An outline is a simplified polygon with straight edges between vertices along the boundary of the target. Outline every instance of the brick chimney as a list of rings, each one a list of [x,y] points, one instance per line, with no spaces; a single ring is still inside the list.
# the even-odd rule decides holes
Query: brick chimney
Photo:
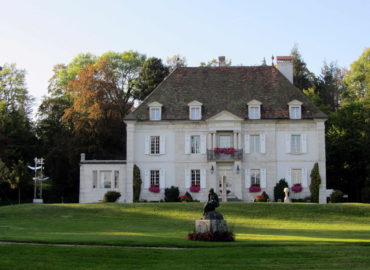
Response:
[[[223,67],[226,66],[226,60],[225,56],[220,56],[218,57],[219,63],[219,67]]]
[[[276,58],[277,64],[276,66],[279,71],[292,83],[293,83],[293,57],[291,56],[277,56]]]

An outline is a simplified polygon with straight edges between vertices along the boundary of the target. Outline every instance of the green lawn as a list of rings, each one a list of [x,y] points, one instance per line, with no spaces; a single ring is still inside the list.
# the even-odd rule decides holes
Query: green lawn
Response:
[[[0,245],[0,269],[163,269],[184,269],[190,267],[194,269],[204,269],[204,265],[209,266],[222,265],[221,269],[258,269],[284,269],[290,265],[295,265],[295,269],[370,269],[370,205],[362,204],[330,204],[326,205],[310,204],[256,203],[223,203],[219,209],[235,233],[237,241],[232,243],[214,243],[189,241],[185,239],[186,235],[193,230],[194,220],[201,217],[203,203],[145,203],[141,204],[66,204],[36,205],[30,204],[0,207],[0,241],[29,241],[51,243],[72,243],[135,246],[155,246],[188,247],[183,250],[158,250],[141,248],[84,246],[69,247],[53,246]]]

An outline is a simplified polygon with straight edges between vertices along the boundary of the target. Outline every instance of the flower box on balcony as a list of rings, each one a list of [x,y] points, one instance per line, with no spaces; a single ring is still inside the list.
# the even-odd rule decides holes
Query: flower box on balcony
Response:
[[[302,185],[300,184],[295,184],[295,186],[294,184],[292,188],[291,188],[293,192],[298,193],[302,191],[303,189]]]
[[[235,148],[215,148],[214,151],[215,154],[224,154],[231,155],[235,153],[236,152]]]
[[[253,193],[262,191],[261,190],[261,187],[258,185],[252,185],[251,187],[250,185],[249,192]]]
[[[149,186],[149,191],[153,193],[159,193],[160,191],[160,190],[159,186],[151,186],[150,188]]]
[[[194,185],[196,186],[191,186],[189,190],[190,190],[190,192],[196,193],[200,191],[200,186],[198,185]]]

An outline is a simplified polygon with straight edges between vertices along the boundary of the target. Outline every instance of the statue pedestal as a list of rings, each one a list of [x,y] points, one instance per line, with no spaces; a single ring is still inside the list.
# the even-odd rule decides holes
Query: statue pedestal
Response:
[[[203,219],[199,220],[196,220],[195,223],[195,229],[196,233],[202,233],[213,232],[211,233],[218,232],[227,232],[228,230],[227,223],[225,220],[207,219]]]
[[[43,203],[43,199],[33,199],[33,203]]]

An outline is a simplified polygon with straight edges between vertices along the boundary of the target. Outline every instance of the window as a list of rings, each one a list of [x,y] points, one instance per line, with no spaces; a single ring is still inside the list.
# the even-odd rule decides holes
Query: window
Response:
[[[302,184],[302,170],[300,169],[292,169],[291,174],[292,183],[293,185],[298,184]]]
[[[97,187],[98,183],[98,179],[97,172],[95,169],[93,172],[93,189],[96,189],[98,186]]]
[[[198,135],[195,135],[191,136],[191,153],[194,154],[199,154],[200,152],[200,136]]]
[[[289,115],[290,119],[301,119],[301,107],[303,103],[297,100],[292,100],[292,101],[288,103],[289,109]]]
[[[291,135],[291,153],[301,153],[301,135]]]
[[[260,107],[258,106],[253,106],[249,108],[249,119],[260,119]]]
[[[161,108],[150,108],[150,120],[154,120],[156,121],[161,120]]]
[[[262,152],[260,150],[260,135],[250,135],[250,152],[253,153],[258,153]]]
[[[111,188],[112,184],[111,186],[111,173],[113,172],[109,171],[101,171],[100,174],[101,188]]]
[[[231,136],[229,135],[219,135],[219,147],[222,148],[228,148],[232,147],[232,145]]]
[[[200,188],[200,170],[198,169],[196,170],[191,170],[191,186],[199,186]]]
[[[119,186],[119,171],[114,171],[114,188],[118,188]]]
[[[299,106],[291,106],[290,109],[290,118],[293,119],[301,119],[301,107]]]
[[[251,185],[260,185],[260,169],[251,169],[250,172],[251,181]]]
[[[191,107],[190,110],[190,119],[193,120],[200,120],[201,118],[201,108],[199,107]]]
[[[160,171],[158,170],[151,170],[150,173],[150,186],[154,186],[159,187],[160,181]]]
[[[160,136],[151,136],[150,139],[150,154],[160,154]]]

